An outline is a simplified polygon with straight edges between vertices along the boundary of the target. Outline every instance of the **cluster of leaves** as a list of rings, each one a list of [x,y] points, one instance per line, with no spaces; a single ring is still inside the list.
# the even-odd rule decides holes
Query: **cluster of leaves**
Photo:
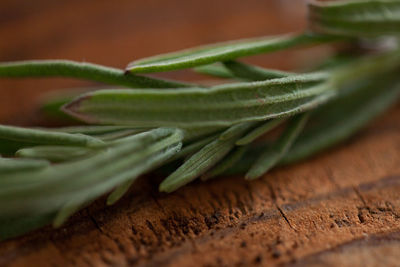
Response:
[[[125,71],[93,64],[61,60],[10,62],[0,64],[0,77],[45,77],[58,76],[92,80],[126,88],[89,91],[75,98],[57,99],[48,104],[49,110],[62,108],[63,112],[92,125],[46,129],[38,128],[31,129],[4,125],[0,126],[0,193],[0,238],[6,238],[20,234],[53,221],[53,226],[59,226],[73,213],[108,192],[107,204],[113,204],[125,194],[138,176],[171,163],[184,162],[160,184],[160,191],[171,192],[198,178],[205,180],[228,174],[245,173],[246,179],[256,179],[277,165],[287,164],[308,157],[349,137],[396,101],[400,93],[399,67],[400,63],[400,52],[397,47],[383,51],[353,55],[344,60],[337,56],[330,59],[330,63],[317,67],[311,72],[301,74],[261,68],[236,61],[237,58],[271,52],[294,47],[342,42],[361,49],[359,44],[368,40],[380,45],[386,35],[396,40],[400,23],[400,0],[359,0],[355,1],[321,2],[314,1],[309,4],[310,28],[306,33],[244,40],[212,45],[144,59],[132,62]],[[206,74],[238,81],[210,87],[182,82],[151,78],[139,74],[174,70],[188,68]],[[279,126],[283,129],[276,139],[259,139]]]

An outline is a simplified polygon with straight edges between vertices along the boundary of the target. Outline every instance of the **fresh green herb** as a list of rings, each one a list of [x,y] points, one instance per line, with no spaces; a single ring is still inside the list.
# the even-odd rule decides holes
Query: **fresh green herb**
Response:
[[[284,119],[280,118],[282,119],[275,119],[264,122],[246,135],[239,139],[236,143],[236,145],[240,145],[241,146],[249,144],[261,136],[272,130],[284,122]]]
[[[246,175],[246,179],[254,179],[258,178],[264,174],[278,163],[287,153],[296,139],[303,129],[309,117],[309,113],[305,113],[300,115],[295,116],[290,122],[286,130],[275,144],[269,149],[265,151],[254,164],[250,169]]]
[[[102,141],[96,138],[86,135],[80,133],[72,134],[57,132],[43,130],[37,129],[32,129],[10,126],[0,125],[0,139],[21,142],[28,142],[31,144],[57,145],[74,146],[90,146],[97,145],[102,143]]]
[[[62,162],[76,159],[90,154],[95,152],[95,150],[89,149],[85,147],[77,147],[55,146],[36,146],[34,147],[24,148],[17,151],[15,154],[18,157],[24,158],[39,159],[45,159],[52,162]]]
[[[127,69],[133,73],[143,73],[167,71],[193,67],[218,62],[222,62],[235,59],[241,57],[254,55],[264,53],[272,52],[301,45],[310,45],[343,40],[343,38],[331,37],[332,36],[308,34],[289,35],[242,40],[189,49],[184,51],[162,55],[152,57],[135,61],[128,65]]]
[[[113,90],[101,90],[86,94],[64,106],[64,110],[71,115],[89,123],[127,125],[138,127],[155,127],[164,126],[183,127],[226,126],[241,122],[262,120],[290,115],[305,111],[325,102],[336,94],[331,84],[327,82],[329,75],[325,73],[312,73],[283,78],[257,82],[240,83],[216,86],[206,90],[198,88],[192,88],[183,90],[165,89],[160,90],[154,89],[141,90],[137,89]]]
[[[400,19],[400,1],[396,0],[368,0],[338,1],[316,1],[314,0],[309,2],[309,12],[311,28],[315,31],[320,33],[329,34],[354,36],[369,37],[373,37],[385,35],[399,35]]]
[[[86,79],[126,88],[95,89],[65,94],[47,100],[42,108],[62,121],[68,113],[74,120],[80,120],[93,125],[55,128],[28,128],[0,125],[0,240],[15,236],[52,222],[57,228],[74,213],[104,194],[109,194],[106,204],[113,204],[126,194],[139,176],[155,169],[170,170],[169,175],[159,186],[160,191],[171,192],[198,178],[205,180],[222,175],[247,173],[245,178],[254,179],[262,176],[272,168],[307,158],[348,138],[397,101],[400,94],[400,50],[396,46],[380,51],[382,37],[389,36],[398,43],[400,20],[400,0],[354,0],[329,2],[312,1],[309,5],[310,28],[306,33],[242,40],[191,49],[135,61],[129,65],[126,71],[93,64],[59,60],[31,61],[0,63],[0,77],[22,78],[27,77],[67,77]],[[342,50],[308,73],[304,69],[293,72],[266,69],[236,61],[238,58],[296,47],[323,44],[334,44],[338,42],[350,44],[352,51],[360,51],[344,58]],[[208,87],[182,82],[151,78],[135,74],[176,70],[190,67],[202,73],[229,79],[219,85]],[[287,126],[277,138],[260,138],[285,122]],[[377,46],[373,54],[358,44],[372,39]],[[232,79],[240,82],[229,83]]]
[[[220,135],[224,138],[218,138],[205,146],[192,156],[179,168],[164,180],[160,185],[160,191],[171,192],[188,183],[195,179],[208,170],[226,155],[234,148],[236,140],[252,126],[248,125],[244,127],[237,127],[235,124]]]
[[[44,160],[27,159],[11,158],[4,158],[0,157],[0,175],[6,175],[12,173],[19,172],[32,171],[40,169],[42,169],[49,166],[50,164],[48,161]]]
[[[235,148],[233,152],[232,151],[214,167],[212,169],[201,176],[201,180],[205,181],[216,177],[224,173],[225,172],[240,160],[243,156],[248,148],[247,146],[243,146]]]
[[[226,68],[236,77],[248,80],[258,81],[271,79],[287,77],[295,74],[293,73],[275,70],[271,70],[258,67],[246,64],[236,61],[228,61],[223,63]]]
[[[73,78],[91,80],[113,85],[118,85],[133,88],[172,88],[187,87],[192,85],[186,83],[163,80],[130,74],[126,73],[122,70],[90,63],[83,63],[66,60],[41,60],[37,61],[8,62],[0,64],[0,77],[16,78],[33,77],[69,77]]]

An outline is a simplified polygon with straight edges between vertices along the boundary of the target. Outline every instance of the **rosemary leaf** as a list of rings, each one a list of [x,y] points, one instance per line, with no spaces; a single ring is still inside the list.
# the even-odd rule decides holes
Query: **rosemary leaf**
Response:
[[[183,146],[182,150],[177,153],[170,158],[166,163],[172,162],[172,161],[183,158],[194,153],[198,151],[206,145],[218,138],[219,134],[215,134],[210,136],[204,137],[199,140],[195,141],[194,142],[187,145]]]
[[[33,147],[25,148],[21,149],[16,152],[16,156],[23,158],[40,159],[45,159],[51,162],[55,163],[68,161],[75,160],[81,157],[90,155],[96,151],[94,150],[83,147],[77,147],[55,146],[37,146]]]
[[[217,133],[220,132],[226,128],[222,127],[219,127],[212,126],[208,127],[198,127],[182,129],[184,130],[185,138],[185,142],[189,142],[197,140]]]
[[[236,145],[240,145],[241,146],[249,144],[261,136],[277,127],[285,121],[286,120],[282,118],[278,118],[278,119],[269,120],[259,126],[241,138],[236,142]]]
[[[286,154],[296,139],[303,129],[309,117],[309,113],[306,113],[295,116],[290,122],[285,131],[276,143],[270,150],[266,150],[258,159],[246,174],[246,179],[252,180],[258,178],[264,174],[277,164]]]
[[[218,63],[195,67],[194,70],[199,73],[213,76],[223,78],[228,78],[241,80],[254,81],[259,81],[290,76],[291,75],[295,75],[295,73],[263,68],[241,62],[235,61],[227,61],[222,63]]]
[[[314,1],[309,2],[310,25],[313,30],[320,33],[354,36],[371,37],[391,34],[400,35],[400,1],[396,0],[368,0],[346,1]]]
[[[129,169],[113,178],[117,180],[125,180],[125,182],[118,186],[109,196],[107,200],[107,204],[111,205],[118,201],[128,190],[129,188],[137,178],[140,175],[144,173],[152,170],[158,167],[166,162],[170,158],[181,150],[182,144],[178,143],[172,146],[161,152],[152,156],[143,162],[139,163],[139,166],[136,168]]]
[[[122,130],[114,132],[104,134],[100,135],[96,135],[96,137],[104,141],[112,141],[121,138],[129,136],[146,131],[147,130],[132,129],[128,129],[126,130]]]
[[[193,68],[194,71],[198,73],[212,76],[221,78],[225,78],[232,79],[236,78],[231,71],[228,70],[225,66],[220,63],[214,63],[216,64],[203,65]]]
[[[242,159],[243,156],[248,148],[247,146],[242,146],[236,148],[232,151],[222,160],[214,167],[203,175],[201,176],[201,180],[204,181],[214,178],[222,174],[237,163],[238,161]]]
[[[335,93],[330,83],[325,82],[330,76],[325,73],[312,73],[264,81],[215,86],[207,90],[201,89],[172,90],[168,89],[158,90],[154,89],[142,90],[137,89],[125,90],[102,90],[86,94],[65,106],[64,110],[73,116],[90,123],[129,125],[137,127],[152,127],[167,126],[188,128],[193,127],[218,126],[229,126],[237,123],[249,121],[264,120],[277,117],[292,115],[315,107],[331,98]]]
[[[192,85],[180,82],[164,80],[126,73],[122,70],[118,69],[90,63],[84,63],[67,60],[37,60],[33,61],[7,62],[0,63],[0,77],[14,78],[35,77],[68,77],[96,81],[108,84],[117,85],[133,88],[176,88],[192,86]]]
[[[95,136],[100,135],[111,133],[118,132],[118,131],[135,129],[134,127],[124,126],[113,126],[91,125],[86,125],[84,126],[70,126],[54,128],[48,128],[45,130],[50,130],[58,132],[63,132],[73,134],[79,133],[87,135]],[[147,130],[145,129],[138,129],[141,130]]]
[[[344,89],[338,98],[318,108],[312,112],[309,125],[304,129],[288,152],[282,159],[279,164],[288,164],[308,158],[322,151],[348,139],[368,123],[379,115],[398,100],[400,96],[400,85],[396,85],[396,74],[392,77],[389,75],[363,81]],[[259,156],[265,151],[270,150],[273,144],[266,143],[253,144],[240,161],[223,174],[226,175],[245,173]]]
[[[192,181],[207,171],[223,158],[234,148],[236,140],[248,130],[248,127],[240,127],[232,126],[222,133],[223,134],[229,132],[229,138],[224,138],[222,141],[219,137],[205,146],[187,160],[174,172],[165,179],[159,186],[159,190],[163,192],[171,192]]]
[[[81,134],[72,134],[42,130],[40,129],[33,129],[11,126],[0,125],[0,139],[5,140],[15,141],[23,143],[24,142],[32,144],[43,145],[52,145],[75,146],[89,146],[98,145],[103,143],[102,141],[96,138],[87,135]]]
[[[139,134],[129,138],[125,138],[125,142],[119,143],[93,156],[74,162],[56,165],[45,169],[39,173],[34,173],[30,175],[7,176],[0,179],[0,215],[16,216],[22,214],[31,214],[48,213],[60,208],[71,200],[76,199],[85,199],[85,201],[90,201],[109,191],[116,186],[124,182],[117,174],[140,167],[143,162],[153,155],[175,144],[180,143],[183,138],[182,131],[175,129],[168,129],[162,128]]]
[[[246,123],[242,123],[234,125],[229,128],[222,133],[219,138],[221,140],[227,140],[233,138],[237,135],[237,132],[245,132],[250,129],[257,125],[257,122],[244,122]]]
[[[11,173],[31,171],[39,170],[47,167],[50,165],[48,161],[44,160],[30,159],[5,158],[0,157],[0,175],[6,175]],[[0,179],[2,178],[1,176]]]
[[[286,77],[291,75],[295,75],[295,73],[285,72],[283,71],[266,69],[251,65],[236,61],[227,61],[223,63],[226,68],[232,73],[234,77],[248,80],[257,81],[261,81],[271,79],[281,78]]]
[[[116,203],[119,200],[127,193],[129,189],[135,181],[136,179],[136,177],[132,177],[131,180],[128,180],[123,183],[120,185],[108,196],[107,201],[107,205],[112,205]]]
[[[390,78],[386,77],[379,77],[378,80],[369,80],[348,94],[329,103],[316,110],[310,120],[315,122],[313,127],[306,128],[295,143],[291,149],[282,160],[282,164],[286,164],[307,158],[321,151],[339,143],[347,139],[362,128],[370,121],[379,115],[398,100],[400,95],[400,86],[394,77]]]
[[[75,98],[81,94],[85,93],[90,91],[100,89],[96,87],[97,88],[71,88],[53,91],[47,93],[42,97],[40,98],[39,103],[39,108],[40,112],[48,118],[53,120],[69,122],[76,122],[76,120],[71,117],[67,114],[61,111],[61,107]]]
[[[71,200],[60,209],[53,220],[53,227],[57,228],[61,226],[70,216],[81,209],[81,208],[85,203],[85,198],[81,199],[75,199]]]
[[[307,33],[298,35],[288,35],[241,40],[207,46],[203,46],[178,52],[160,55],[135,61],[128,65],[127,70],[134,73],[144,73],[168,71],[204,65],[220,61],[227,61],[241,57],[264,53],[272,52],[300,45],[309,45],[342,40],[342,38],[333,38],[329,36],[317,35]]]

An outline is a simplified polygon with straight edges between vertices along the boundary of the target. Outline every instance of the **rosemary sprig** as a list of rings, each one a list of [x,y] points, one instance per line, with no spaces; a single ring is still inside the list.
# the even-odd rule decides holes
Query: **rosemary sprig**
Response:
[[[367,51],[338,61],[335,56],[309,73],[269,70],[237,61],[241,57],[272,52],[293,47],[344,42],[356,47],[360,38],[390,36],[398,38],[400,26],[400,0],[354,0],[350,1],[322,2],[313,1],[309,4],[310,16],[310,29],[307,33],[243,40],[201,47],[135,61],[129,65],[126,71],[93,64],[61,60],[31,61],[0,63],[0,77],[68,77],[91,80],[130,88],[126,89],[109,88],[50,100],[46,104],[51,113],[57,113],[59,109],[75,118],[95,125],[54,128],[26,128],[0,125],[0,196],[0,239],[12,237],[49,223],[59,226],[72,214],[104,194],[109,194],[107,204],[114,204],[126,193],[140,175],[160,167],[173,171],[160,185],[160,191],[171,192],[198,178],[205,180],[222,175],[245,173],[248,179],[259,178],[272,168],[309,157],[348,138],[396,101],[400,93],[399,79],[400,49],[394,48],[372,54]],[[198,71],[211,75],[241,81],[207,87],[176,81],[167,81],[134,74],[174,70],[193,67]],[[264,141],[261,137],[285,122],[289,122],[275,141]]]

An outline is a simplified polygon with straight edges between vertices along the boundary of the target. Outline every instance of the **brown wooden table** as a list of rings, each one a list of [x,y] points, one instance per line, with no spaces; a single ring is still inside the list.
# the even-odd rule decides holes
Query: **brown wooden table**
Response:
[[[170,195],[157,193],[157,177],[145,176],[132,188],[132,192],[115,206],[105,207],[101,200],[77,214],[62,228],[55,230],[48,227],[16,239],[0,243],[0,266],[247,266],[251,265],[340,266],[400,266],[400,106],[397,105],[348,142],[302,163],[279,169],[254,182],[246,182],[240,177],[229,177],[205,183],[196,182]],[[205,0],[201,1],[161,0],[134,1],[84,0],[57,1],[47,0],[26,1],[20,0],[2,0],[0,4],[0,61],[63,58],[98,63],[122,68],[133,59],[201,44],[238,38],[273,34],[301,30],[306,26],[304,2],[289,0],[262,1],[258,0]],[[93,86],[94,83],[64,79],[0,80],[0,120],[7,123],[30,124],[37,122],[36,107],[41,94],[58,88]],[[309,58],[289,52],[248,59],[252,62],[265,66],[286,69],[317,59],[318,53]],[[161,74],[164,77],[193,80],[203,78],[186,71]]]

